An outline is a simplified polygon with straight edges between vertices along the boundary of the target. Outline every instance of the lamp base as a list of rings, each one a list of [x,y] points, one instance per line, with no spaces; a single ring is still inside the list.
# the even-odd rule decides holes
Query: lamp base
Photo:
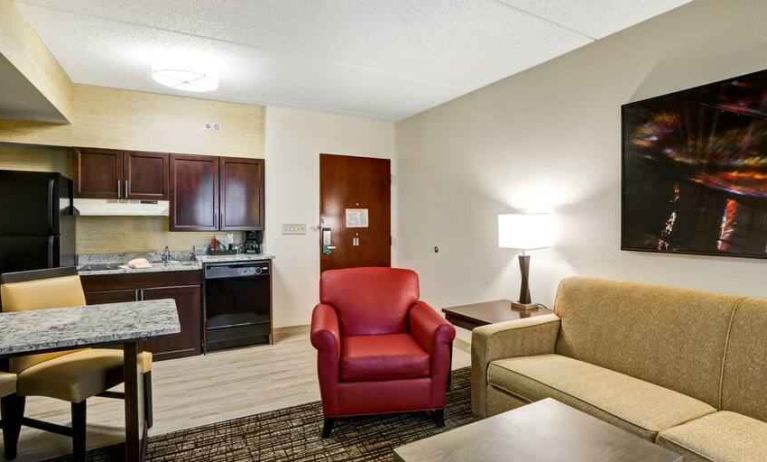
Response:
[[[539,308],[540,306],[539,304],[535,303],[529,303],[525,304],[525,303],[512,302],[511,306],[513,310],[524,311],[534,310]]]

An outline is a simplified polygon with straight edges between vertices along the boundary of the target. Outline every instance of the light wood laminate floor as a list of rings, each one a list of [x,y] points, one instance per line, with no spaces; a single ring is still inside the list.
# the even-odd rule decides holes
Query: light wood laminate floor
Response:
[[[212,353],[208,355],[158,362],[153,367],[155,423],[149,435],[157,435],[319,400],[319,388],[316,377],[316,354],[308,339],[308,327],[280,329],[274,345],[259,346]],[[123,401],[103,398],[94,398],[88,401],[88,448],[99,447],[120,442],[123,436]],[[18,461],[36,461],[71,452],[71,439],[29,428],[23,428],[20,440]],[[30,397],[27,403],[27,416],[68,425],[70,421],[70,403],[51,399]],[[453,369],[470,366],[470,357],[467,346],[457,340],[453,358]]]

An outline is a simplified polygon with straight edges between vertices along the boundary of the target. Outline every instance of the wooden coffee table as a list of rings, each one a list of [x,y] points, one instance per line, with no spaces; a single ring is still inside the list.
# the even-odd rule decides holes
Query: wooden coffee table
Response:
[[[453,324],[460,327],[471,330],[480,326],[501,322],[514,320],[553,313],[553,311],[546,308],[539,308],[531,310],[519,310],[511,308],[511,300],[495,300],[487,302],[443,308],[447,320]]]
[[[466,461],[501,462],[517,461],[562,462],[682,462],[682,456],[552,399],[546,399],[541,401],[403,446],[395,450],[395,460],[403,462],[462,462]]]

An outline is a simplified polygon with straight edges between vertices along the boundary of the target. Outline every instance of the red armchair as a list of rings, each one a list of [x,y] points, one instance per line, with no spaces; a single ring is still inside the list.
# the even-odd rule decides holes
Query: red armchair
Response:
[[[323,437],[329,437],[336,418],[346,416],[432,410],[437,426],[444,426],[444,410],[451,365],[452,344],[456,330],[427,304],[419,299],[418,275],[410,270],[386,268],[353,268],[323,272],[320,284],[320,303],[314,308],[311,329],[311,342],[318,351],[318,371],[324,415]]]

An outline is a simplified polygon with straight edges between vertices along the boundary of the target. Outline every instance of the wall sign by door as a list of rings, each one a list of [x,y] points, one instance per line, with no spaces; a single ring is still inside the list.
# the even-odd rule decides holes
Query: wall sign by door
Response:
[[[368,228],[368,208],[345,208],[345,214],[346,228]]]

